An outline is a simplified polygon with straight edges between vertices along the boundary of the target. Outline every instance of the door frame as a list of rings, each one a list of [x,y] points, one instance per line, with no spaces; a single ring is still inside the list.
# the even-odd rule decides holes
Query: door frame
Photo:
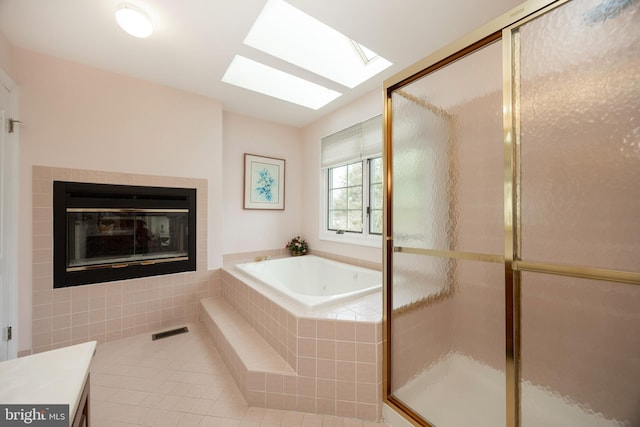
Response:
[[[9,92],[9,104],[5,113],[4,122],[0,128],[2,132],[3,143],[14,145],[14,149],[8,152],[9,157],[12,167],[8,168],[10,184],[5,198],[15,203],[3,203],[3,219],[7,216],[11,225],[5,232],[9,231],[9,246],[4,248],[11,258],[8,271],[4,273],[6,278],[0,288],[2,305],[1,309],[3,314],[0,318],[0,324],[1,338],[7,345],[6,359],[12,359],[17,357],[18,349],[18,264],[18,240],[17,235],[18,231],[18,206],[19,154],[18,144],[19,140],[19,126],[14,127],[14,133],[8,134],[8,119],[16,119],[18,112],[18,86],[8,74],[0,66],[0,84]],[[7,326],[12,326],[12,339],[7,341]],[[0,355],[1,361],[6,355]]]

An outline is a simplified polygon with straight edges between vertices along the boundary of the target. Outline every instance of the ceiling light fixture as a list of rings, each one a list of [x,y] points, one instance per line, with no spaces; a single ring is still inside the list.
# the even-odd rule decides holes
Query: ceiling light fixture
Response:
[[[145,12],[138,8],[129,4],[124,4],[119,7],[115,14],[116,20],[119,25],[124,31],[133,36],[140,38],[145,38],[150,36],[154,30],[149,16]]]

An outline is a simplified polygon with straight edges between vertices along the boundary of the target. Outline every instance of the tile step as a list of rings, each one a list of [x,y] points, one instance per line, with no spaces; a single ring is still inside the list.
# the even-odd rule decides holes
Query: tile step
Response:
[[[217,347],[227,347],[232,350],[247,371],[261,371],[267,373],[273,373],[295,375],[296,373],[293,369],[278,353],[232,306],[225,301],[223,296],[206,298],[201,300],[201,320],[206,324],[209,319],[216,327],[219,333],[212,337]]]

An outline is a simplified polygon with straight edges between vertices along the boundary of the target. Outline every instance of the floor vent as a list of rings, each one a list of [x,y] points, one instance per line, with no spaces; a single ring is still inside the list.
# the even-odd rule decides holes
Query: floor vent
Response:
[[[180,327],[182,328],[178,328],[158,333],[153,334],[152,336],[152,340],[155,340],[164,338],[188,332],[188,328],[186,327]]]

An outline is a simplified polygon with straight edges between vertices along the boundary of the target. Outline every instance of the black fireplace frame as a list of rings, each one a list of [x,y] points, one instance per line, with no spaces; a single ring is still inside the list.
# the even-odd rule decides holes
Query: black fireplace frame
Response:
[[[196,271],[196,189],[185,188],[138,186],[53,181],[53,271],[54,275],[53,288],[59,288],[169,274],[192,271]],[[68,271],[67,231],[67,208],[178,209],[188,209],[187,229],[188,233],[188,255],[183,259],[169,262],[147,263],[132,263],[121,268],[122,264],[99,268],[90,268],[78,271]]]

